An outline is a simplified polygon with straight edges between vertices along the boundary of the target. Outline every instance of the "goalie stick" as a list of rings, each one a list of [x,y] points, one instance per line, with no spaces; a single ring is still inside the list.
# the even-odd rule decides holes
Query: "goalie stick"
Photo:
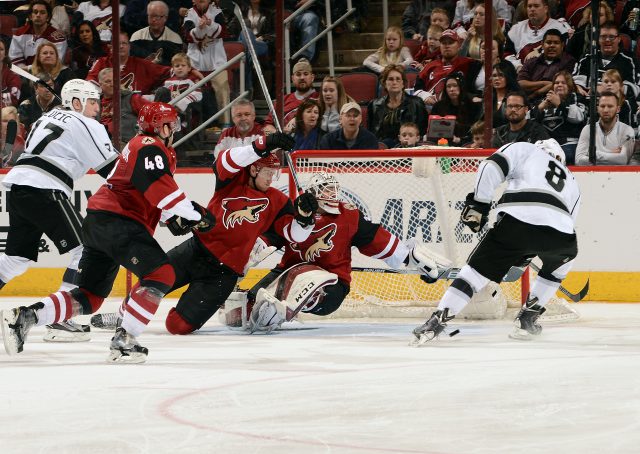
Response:
[[[396,274],[415,274],[422,275],[419,270],[407,269],[399,269],[399,270],[384,268],[352,267],[352,271],[361,272],[383,273]],[[525,271],[526,267],[512,266],[503,278],[501,282],[514,282],[518,280]],[[456,278],[460,272],[460,268],[456,268],[452,267],[439,270],[437,280],[444,279],[451,280]]]
[[[583,288],[579,292],[574,294],[561,285],[560,284],[559,291],[568,297],[572,301],[577,303],[584,299],[588,293],[590,283],[588,278],[587,281]],[[536,264],[532,263],[530,265],[535,272],[540,272],[540,268]]]

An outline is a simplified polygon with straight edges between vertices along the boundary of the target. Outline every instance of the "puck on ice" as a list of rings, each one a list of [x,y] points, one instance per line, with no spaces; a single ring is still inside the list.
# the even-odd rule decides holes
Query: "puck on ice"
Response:
[[[449,337],[452,337],[458,334],[459,334],[460,330],[458,329],[455,330],[450,333],[449,332]]]

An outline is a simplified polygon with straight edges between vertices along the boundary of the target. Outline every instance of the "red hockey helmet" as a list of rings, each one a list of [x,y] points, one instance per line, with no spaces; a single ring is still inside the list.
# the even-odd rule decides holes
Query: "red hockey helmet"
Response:
[[[270,154],[254,162],[253,164],[258,170],[265,167],[272,168],[281,169],[281,163],[279,157],[274,153],[270,153]]]
[[[162,129],[163,125],[168,124],[173,132],[180,131],[180,120],[177,112],[174,107],[166,103],[160,102],[151,102],[143,106],[139,112],[138,125],[141,132],[149,134],[159,134]]]

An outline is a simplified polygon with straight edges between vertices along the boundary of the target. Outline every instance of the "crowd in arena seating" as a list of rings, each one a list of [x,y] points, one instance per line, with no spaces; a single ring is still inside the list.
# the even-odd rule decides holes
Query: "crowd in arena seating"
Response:
[[[298,149],[404,147],[438,140],[429,134],[431,119],[450,119],[456,122],[448,139],[450,146],[495,147],[514,141],[554,138],[563,146],[569,163],[588,164],[589,116],[597,116],[597,163],[621,165],[638,162],[634,154],[639,122],[638,100],[640,96],[639,39],[635,10],[640,1],[603,1],[597,16],[601,27],[598,42],[598,93],[590,93],[591,12],[589,0],[497,0],[488,12],[482,0],[412,0],[403,12],[402,23],[388,27],[378,49],[365,58],[355,72],[371,72],[379,77],[378,95],[355,100],[344,87],[339,76],[317,80],[312,64],[318,53],[315,44],[305,49],[292,65],[292,92],[284,96],[283,130],[294,135]],[[134,136],[137,113],[150,100],[169,101],[227,62],[224,41],[245,41],[230,0],[122,0],[119,10],[121,30],[119,40],[122,142]],[[76,2],[33,0],[23,6],[25,22],[9,33],[3,29],[0,52],[3,63],[1,107],[14,107],[24,135],[41,114],[58,105],[58,100],[43,86],[23,80],[6,68],[5,58],[30,72],[59,93],[65,81],[81,77],[100,85],[103,93],[101,121],[111,133],[112,121],[113,72],[111,66],[112,2],[103,0]],[[228,79],[230,71],[222,71],[207,84],[177,104],[186,131],[228,104],[239,82]],[[272,0],[240,0],[241,10],[262,68],[273,69],[276,14]],[[217,149],[249,141],[262,131],[271,132],[276,129],[271,114],[262,121],[256,118],[255,105],[250,100],[237,104],[213,125],[220,133]],[[326,8],[320,0],[293,20],[294,50],[318,34]],[[353,1],[356,11],[342,32],[355,34],[364,27],[370,9],[367,0]],[[491,13],[493,58],[490,81],[485,81],[484,30],[485,15]],[[493,143],[484,144],[484,91],[490,88],[493,94]],[[246,86],[253,96],[252,60],[247,56]],[[334,1],[331,6],[336,18],[346,10],[345,1]],[[285,0],[285,7],[292,11],[306,1]],[[588,112],[589,96],[597,96],[597,112]]]

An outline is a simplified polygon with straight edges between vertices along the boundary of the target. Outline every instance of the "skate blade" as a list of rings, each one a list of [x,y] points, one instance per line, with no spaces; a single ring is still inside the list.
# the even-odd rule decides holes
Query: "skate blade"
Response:
[[[4,310],[0,312],[0,321],[3,338],[3,341],[6,353],[11,356],[21,353],[22,349],[18,347],[18,343],[15,337],[12,333],[12,329],[8,326],[11,324],[15,324],[17,317],[13,310]]]
[[[47,331],[43,337],[43,340],[47,342],[58,342],[62,343],[83,342],[89,341],[91,337],[89,332],[72,332],[64,330],[55,329],[47,328]]]
[[[435,338],[432,333],[430,334],[426,334],[422,333],[419,337],[415,337],[409,342],[409,346],[414,347],[420,347],[427,343]]]
[[[90,325],[95,328],[100,329],[112,331],[116,329],[118,327],[118,323],[112,324],[103,323],[101,314],[97,314],[93,316],[92,316],[90,320]]]
[[[109,355],[106,361],[110,363],[121,364],[140,364],[145,363],[148,355],[148,351],[146,348],[142,348],[141,351],[123,352],[119,350],[111,350]]]
[[[519,328],[514,328],[514,330],[507,336],[510,338],[515,340],[530,341],[534,339],[533,335],[527,331]]]

